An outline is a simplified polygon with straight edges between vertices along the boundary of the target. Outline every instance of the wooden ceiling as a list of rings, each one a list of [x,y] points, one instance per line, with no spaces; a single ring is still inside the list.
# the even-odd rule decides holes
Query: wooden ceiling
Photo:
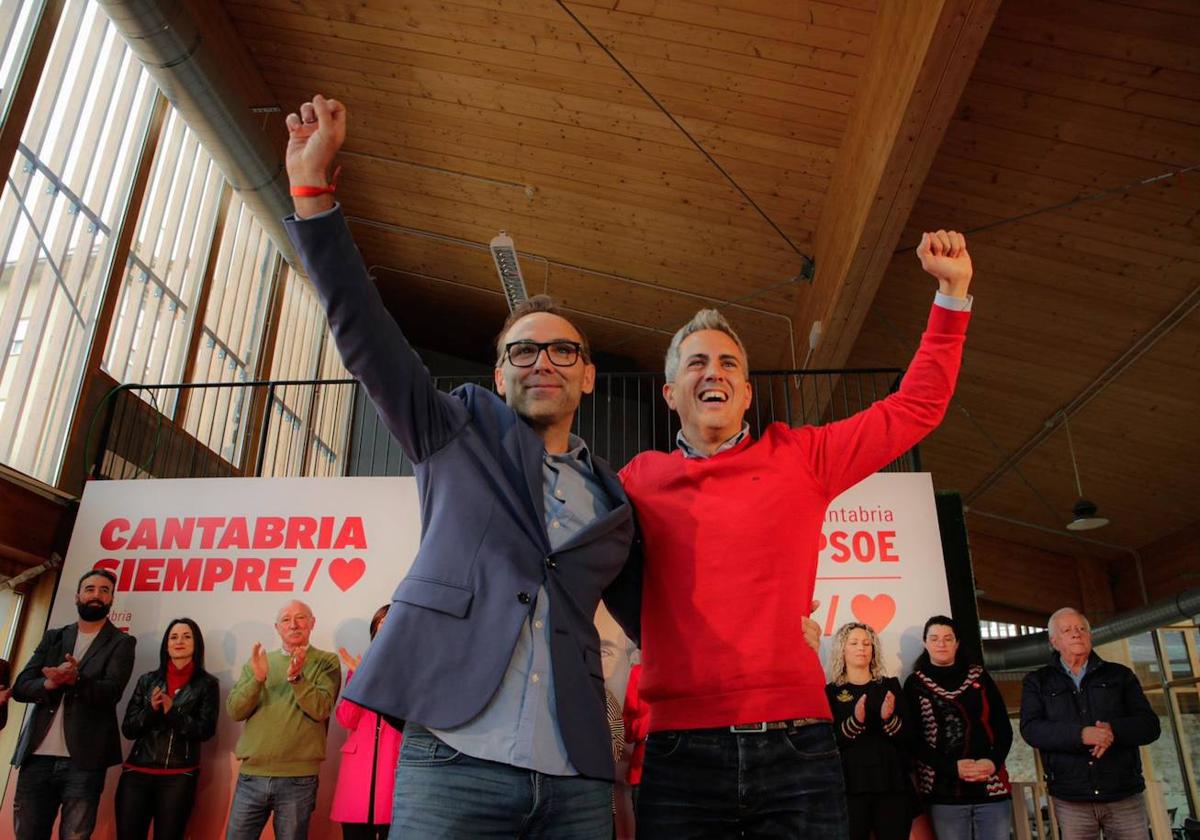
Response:
[[[485,245],[502,228],[515,237],[530,293],[547,290],[579,313],[610,366],[656,370],[670,332],[701,306],[721,304],[745,336],[756,367],[789,367],[805,358],[813,320],[825,328],[811,366],[904,365],[916,343],[933,291],[910,252],[923,228],[967,229],[977,269],[975,313],[956,408],[923,449],[937,486],[962,490],[972,509],[972,530],[1055,550],[1121,558],[1121,551],[1037,530],[1061,530],[1076,496],[1063,429],[1044,434],[1045,424],[1068,409],[1084,490],[1113,524],[1088,535],[1117,547],[1141,548],[1200,520],[1200,172],[1170,175],[1200,162],[1200,7],[1192,0],[827,0],[226,0],[223,5],[274,101],[286,112],[317,91],[346,102],[351,120],[339,193],[360,247],[399,319],[418,344],[483,360],[506,309]]]

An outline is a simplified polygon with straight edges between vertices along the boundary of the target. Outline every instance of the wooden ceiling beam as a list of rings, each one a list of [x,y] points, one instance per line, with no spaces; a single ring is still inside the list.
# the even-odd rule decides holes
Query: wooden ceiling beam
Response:
[[[873,37],[814,240],[815,275],[813,284],[799,294],[795,318],[798,355],[805,357],[812,322],[821,321],[823,338],[809,359],[809,367],[836,368],[845,364],[876,293],[1000,5],[1000,0],[943,0],[914,3],[886,0],[881,3]]]

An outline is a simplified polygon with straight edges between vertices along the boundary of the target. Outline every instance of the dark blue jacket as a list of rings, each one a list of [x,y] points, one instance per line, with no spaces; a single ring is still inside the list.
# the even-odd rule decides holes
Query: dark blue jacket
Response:
[[[1024,681],[1020,715],[1020,730],[1026,742],[1041,751],[1050,794],[1063,800],[1107,802],[1119,800],[1143,791],[1145,787],[1138,748],[1156,740],[1160,733],[1159,719],[1149,704],[1133,672],[1125,666],[1103,660],[1093,651],[1079,691],[1063,668],[1057,652],[1049,664],[1027,675]],[[1099,721],[1110,723],[1114,734],[1114,743],[1098,760],[1092,757],[1090,747],[1082,743],[1082,729]]]
[[[347,369],[362,383],[385,423],[413,464],[421,503],[422,540],[410,570],[396,588],[388,618],[365,654],[345,697],[369,709],[434,728],[450,728],[467,722],[481,711],[499,686],[539,586],[550,593],[551,651],[558,721],[568,757],[582,775],[612,780],[614,775],[595,613],[601,596],[631,639],[639,639],[640,563],[626,565],[635,531],[631,507],[613,471],[597,457],[593,469],[615,504],[612,510],[553,552],[544,525],[541,437],[495,393],[469,384],[446,394],[435,389],[431,377],[386,309],[369,277],[339,209],[326,217],[285,223],[325,309],[336,344]]]

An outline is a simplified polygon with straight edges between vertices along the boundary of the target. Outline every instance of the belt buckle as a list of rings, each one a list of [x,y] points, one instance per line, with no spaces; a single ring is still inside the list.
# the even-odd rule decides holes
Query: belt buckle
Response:
[[[756,723],[733,725],[728,728],[730,732],[739,734],[752,733],[756,733],[760,734],[768,731],[768,725],[766,721]]]

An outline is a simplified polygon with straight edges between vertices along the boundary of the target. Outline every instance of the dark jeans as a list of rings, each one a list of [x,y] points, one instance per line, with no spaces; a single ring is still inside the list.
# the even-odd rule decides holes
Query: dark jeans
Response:
[[[343,840],[387,840],[389,832],[389,826],[385,825],[361,823],[341,823]]]
[[[183,840],[195,799],[198,773],[155,775],[126,769],[120,777],[115,800],[117,832],[117,840],[146,840],[153,822],[154,840]]]
[[[649,734],[636,814],[638,840],[724,840],[731,837],[789,840],[796,838],[846,840],[848,828],[843,772],[830,724],[817,723],[790,730],[743,734],[721,729],[661,731]]]
[[[54,822],[61,806],[60,840],[88,840],[95,826],[98,805],[104,787],[106,770],[77,770],[69,758],[35,755],[28,758],[19,770],[14,803],[14,832],[16,840],[50,840]]]
[[[310,819],[315,806],[318,784],[318,776],[290,777],[271,777],[242,774],[238,778],[226,831],[226,840],[258,840],[269,818],[273,815],[273,828],[277,840],[303,840],[307,838]]]
[[[913,816],[913,800],[908,793],[866,793],[847,795],[850,840],[870,840],[873,832],[875,840],[909,840]]]
[[[392,817],[392,836],[406,840],[593,840],[612,840],[612,784],[606,781],[575,776],[555,776],[467,756],[445,744],[426,729],[410,722],[406,725],[397,770]]]

